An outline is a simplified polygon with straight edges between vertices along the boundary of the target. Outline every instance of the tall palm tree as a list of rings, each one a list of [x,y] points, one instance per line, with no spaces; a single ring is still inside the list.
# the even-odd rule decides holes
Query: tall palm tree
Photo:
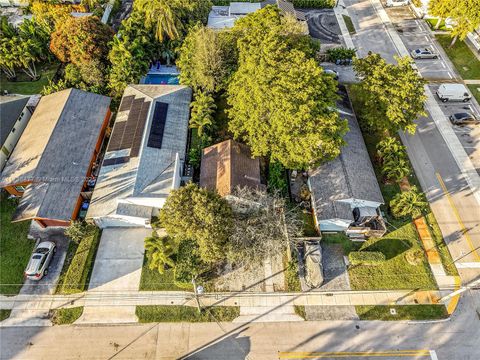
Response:
[[[149,268],[152,270],[156,269],[161,274],[163,274],[166,268],[166,266],[173,267],[176,263],[172,260],[172,256],[175,251],[175,247],[172,239],[167,236],[163,237],[159,237],[154,231],[151,236],[146,238],[144,242],[145,244],[145,248],[148,260],[149,260]]]
[[[387,179],[392,180],[399,181],[410,174],[410,168],[408,162],[404,159],[396,159],[384,163],[382,167],[382,172]]]
[[[196,128],[199,136],[201,137],[203,134],[205,129],[213,124],[214,120],[213,115],[215,112],[216,107],[215,102],[212,96],[205,92],[199,91],[196,93],[195,100],[191,103],[192,109],[190,123],[190,128]]]
[[[143,11],[145,18],[145,22],[148,28],[155,29],[155,35],[158,41],[162,42],[165,40],[165,36],[172,40],[179,37],[182,25],[178,16],[172,8],[168,0],[136,0],[134,3],[138,10]]]
[[[390,202],[390,207],[393,215],[398,218],[410,216],[414,219],[421,216],[422,212],[427,208],[428,204],[423,193],[419,193],[416,186],[412,186],[410,190],[397,194]]]

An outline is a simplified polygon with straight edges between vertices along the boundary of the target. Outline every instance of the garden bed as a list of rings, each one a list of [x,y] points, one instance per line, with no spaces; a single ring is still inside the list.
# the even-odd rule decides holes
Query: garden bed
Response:
[[[443,319],[448,317],[448,313],[444,305],[404,305],[402,306],[354,306],[360,320],[381,320],[385,321],[406,320],[426,320]],[[391,314],[390,309],[396,309],[396,315]]]
[[[52,310],[50,314],[52,323],[55,325],[64,325],[71,324],[77,320],[83,314],[84,306],[79,307],[65,308],[60,309]]]

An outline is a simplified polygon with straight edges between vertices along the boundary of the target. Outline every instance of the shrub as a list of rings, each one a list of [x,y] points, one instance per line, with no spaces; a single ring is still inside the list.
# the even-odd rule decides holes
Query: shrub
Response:
[[[337,47],[339,48],[332,48],[327,50],[327,54],[331,62],[344,61],[348,61],[352,60],[356,53],[356,50],[342,47]]]
[[[384,253],[379,252],[357,251],[353,251],[348,254],[350,264],[355,265],[374,265],[372,266],[378,265],[386,260]]]
[[[288,193],[288,187],[286,173],[285,169],[281,163],[276,161],[271,161],[269,165],[268,182],[268,190],[272,192],[279,191],[285,197]]]
[[[172,257],[175,251],[175,245],[174,240],[167,236],[159,237],[155,231],[153,231],[151,236],[145,238],[145,249],[150,271],[151,270],[157,270],[160,274],[164,273],[165,269],[173,267],[175,264]]]
[[[197,278],[202,275],[202,273],[209,269],[209,268],[202,260],[199,254],[199,247],[194,241],[190,240],[183,240],[179,245],[179,249],[177,254],[174,272],[174,282],[181,284],[190,283],[193,278]]]
[[[394,217],[399,218],[410,216],[414,219],[421,216],[422,212],[426,210],[428,206],[428,204],[425,198],[424,194],[419,192],[416,186],[412,186],[410,190],[400,193],[396,194],[394,198],[390,202],[390,208],[392,213]]]
[[[387,179],[399,181],[410,174],[410,167],[405,150],[405,148],[396,138],[390,137],[386,137],[377,144],[377,153],[382,163],[382,173]]]
[[[91,234],[97,229],[94,225],[86,223],[87,222],[81,221],[73,221],[70,226],[65,229],[65,235],[68,237],[74,242],[78,244],[84,239]]]
[[[98,228],[92,226],[89,231],[79,243],[78,247],[65,275],[65,276],[60,293],[75,293],[84,291],[86,288],[89,274],[92,267],[92,263],[94,259],[100,236],[100,232]]]

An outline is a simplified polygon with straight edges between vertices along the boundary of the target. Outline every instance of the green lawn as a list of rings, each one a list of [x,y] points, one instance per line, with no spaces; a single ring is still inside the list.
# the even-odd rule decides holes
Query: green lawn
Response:
[[[350,34],[355,34],[356,32],[356,30],[352,21],[350,17],[346,15],[342,15],[347,28]]]
[[[410,265],[405,258],[406,251],[413,247],[420,248],[420,244],[417,238],[417,234],[413,224],[408,223],[395,230],[388,232],[384,237],[377,239],[372,238],[368,240],[361,245],[360,250],[375,251],[381,252],[386,256],[386,261],[380,265],[374,266],[363,265],[357,266],[350,266],[348,270],[351,284],[353,290],[375,290],[398,289],[436,289],[436,284],[425,256],[419,265]]]
[[[424,320],[443,319],[448,317],[446,309],[444,305],[405,305],[401,306],[355,306],[355,309],[361,321],[362,320]],[[390,312],[391,307],[395,309],[397,314],[393,316]]]
[[[434,18],[428,18],[430,19],[425,19],[425,20],[432,30],[435,30],[435,28],[436,25],[438,21],[438,19]],[[448,30],[445,26],[445,22],[446,21],[442,20],[438,29],[436,29],[436,30],[443,31],[448,31]]]
[[[6,319],[10,316],[11,310],[7,310],[1,309],[0,312],[0,321],[2,321]]]
[[[361,245],[361,243],[352,241],[343,233],[333,233],[331,234],[322,234],[322,243],[329,244],[341,244],[343,248],[345,255],[347,255],[352,251],[358,250],[358,249]]]
[[[174,269],[168,269],[164,271],[164,274],[160,274],[157,270],[150,270],[148,266],[146,257],[145,257],[143,266],[142,271],[139,290],[144,291],[193,291],[192,284],[179,284],[174,281]]]
[[[480,62],[475,56],[467,45],[463,41],[457,40],[454,46],[450,48],[451,39],[450,35],[435,35],[436,38],[445,51],[457,70],[459,72],[463,79],[480,79]]]
[[[17,81],[9,81],[6,77],[3,72],[0,76],[0,90],[3,94],[4,89],[11,93],[16,93],[28,95],[35,94],[39,94],[42,90],[44,86],[48,84],[55,74],[58,68],[59,64],[57,62],[52,64],[48,64],[38,67],[37,70],[40,77],[37,81],[31,81],[29,77],[22,71],[17,71]]]
[[[71,324],[74,322],[82,315],[84,307],[82,306],[78,306],[80,307],[64,308],[51,311],[51,320],[54,325],[62,325]]]
[[[480,84],[471,84],[467,85],[469,89],[472,94],[476,99],[479,104],[480,104]]]
[[[11,223],[11,219],[17,205],[17,201],[8,199],[6,193],[2,190],[0,198],[1,227],[0,236],[0,294],[11,295],[17,294],[23,284],[24,279],[23,274],[34,246],[35,242],[27,239],[30,223],[27,221]]]
[[[224,307],[222,306],[203,309],[201,313],[194,307],[181,306],[171,305],[173,306],[163,305],[159,306],[136,306],[136,313],[141,323],[156,322],[212,322],[217,321],[230,322],[241,314],[239,307]]]

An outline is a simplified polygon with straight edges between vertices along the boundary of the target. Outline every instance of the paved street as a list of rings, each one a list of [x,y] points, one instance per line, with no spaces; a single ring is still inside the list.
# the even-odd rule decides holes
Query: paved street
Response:
[[[466,269],[459,269],[463,282],[470,280],[480,274],[478,263],[480,259],[480,205],[473,192],[478,190],[470,180],[469,174],[478,179],[477,174],[469,173],[469,165],[462,159],[469,159],[462,144],[469,144],[464,141],[453,142],[457,137],[442,109],[436,102],[432,93],[429,98],[428,110],[432,113],[427,117],[419,119],[417,133],[413,136],[402,137],[418,177],[430,203],[452,255],[457,264],[462,263]],[[393,56],[399,54],[405,55],[413,47],[421,42],[414,42],[409,37],[422,38],[426,29],[422,26],[416,32],[411,25],[400,35],[391,23],[378,0],[344,0],[347,10],[358,32],[352,38],[360,56],[366,56],[369,50],[380,53],[388,61],[394,61]],[[432,74],[431,67],[418,66],[423,75]],[[445,139],[446,135],[451,140],[447,143]],[[422,41],[428,42],[426,37]],[[463,161],[460,168],[459,161]]]
[[[458,310],[450,320],[437,322],[421,322],[335,321],[283,323],[250,323],[244,324],[222,323],[173,323],[114,326],[57,326],[46,328],[0,328],[1,359],[16,359],[27,360],[52,358],[59,359],[176,359],[240,360],[298,359],[314,358],[329,359],[337,358],[347,359],[412,359],[477,360],[480,346],[480,320],[477,313],[480,309],[480,290],[471,290],[462,297]],[[329,357],[323,352],[333,352]],[[349,356],[355,351],[359,356]]]

